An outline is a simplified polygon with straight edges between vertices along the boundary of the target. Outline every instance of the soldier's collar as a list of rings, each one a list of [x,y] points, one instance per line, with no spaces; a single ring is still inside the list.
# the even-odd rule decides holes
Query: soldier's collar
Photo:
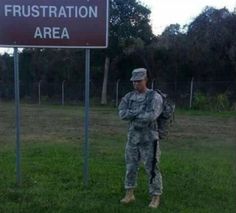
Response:
[[[151,90],[147,88],[144,92],[139,92],[136,90],[134,91],[138,94],[145,94],[149,92]]]

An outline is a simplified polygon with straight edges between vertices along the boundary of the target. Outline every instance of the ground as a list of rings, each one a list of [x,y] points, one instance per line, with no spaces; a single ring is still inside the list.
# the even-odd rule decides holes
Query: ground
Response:
[[[147,178],[142,166],[139,172],[138,187],[135,192],[136,196],[136,202],[128,206],[120,205],[119,200],[124,195],[123,184],[125,168],[124,163],[124,149],[126,138],[127,123],[119,120],[116,109],[111,107],[92,107],[90,117],[90,135],[89,184],[86,188],[83,183],[83,108],[78,106],[33,105],[21,104],[22,182],[20,187],[16,187],[15,164],[15,137],[14,104],[0,102],[0,213],[18,212],[22,213],[53,212],[102,212],[155,212],[147,208],[150,198],[147,192]],[[177,110],[174,123],[172,125],[169,138],[161,143],[162,154],[161,159],[161,167],[164,184],[164,192],[158,212],[185,213],[212,213],[230,213],[236,211],[236,168],[235,164],[236,156],[235,152],[236,144],[236,112],[215,113],[183,110]]]

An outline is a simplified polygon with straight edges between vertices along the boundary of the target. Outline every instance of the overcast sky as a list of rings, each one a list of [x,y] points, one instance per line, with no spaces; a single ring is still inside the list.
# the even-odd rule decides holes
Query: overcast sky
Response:
[[[232,11],[236,8],[236,0],[177,0],[179,1],[173,0],[139,0],[149,7],[151,11],[151,21],[153,29],[154,34],[158,35],[164,30],[166,26],[177,23],[183,26],[184,25],[190,23],[196,16],[200,14],[203,9],[207,6],[212,6],[218,9],[225,7]],[[12,48],[3,48],[5,49],[0,48],[0,54],[4,51],[11,51]]]
[[[139,0],[145,4],[151,9],[151,18],[153,30],[154,34],[158,35],[164,30],[166,26],[177,23],[183,26],[184,25],[190,23],[196,16],[200,14],[203,9],[207,6],[212,6],[218,9],[225,7],[232,11],[233,11],[236,6],[236,0],[177,0],[179,1],[173,0]]]

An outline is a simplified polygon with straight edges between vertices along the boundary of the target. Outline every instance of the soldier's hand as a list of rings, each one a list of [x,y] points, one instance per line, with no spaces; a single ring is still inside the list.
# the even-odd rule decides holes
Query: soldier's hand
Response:
[[[140,112],[139,110],[129,110],[129,113],[133,120],[134,119],[135,119]]]

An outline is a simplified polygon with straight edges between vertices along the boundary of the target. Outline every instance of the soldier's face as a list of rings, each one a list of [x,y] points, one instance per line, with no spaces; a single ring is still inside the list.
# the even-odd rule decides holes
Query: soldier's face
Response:
[[[147,80],[141,80],[137,81],[133,81],[133,85],[134,89],[138,91],[138,92],[142,92],[146,90],[146,86]]]

